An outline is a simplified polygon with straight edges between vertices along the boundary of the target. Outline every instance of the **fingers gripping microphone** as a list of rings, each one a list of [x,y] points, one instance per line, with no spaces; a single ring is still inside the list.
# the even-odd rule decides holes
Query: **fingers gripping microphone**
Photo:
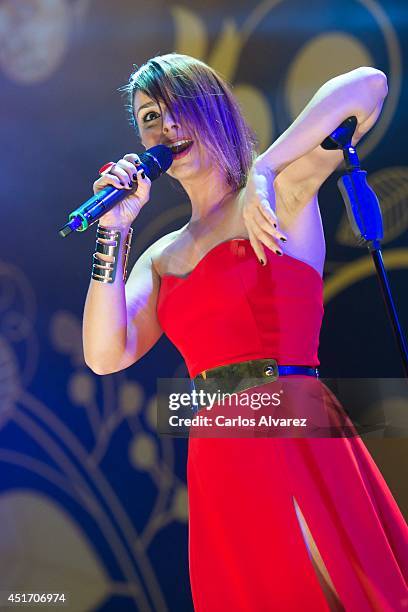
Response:
[[[84,231],[104,214],[116,205],[120,200],[129,195],[129,191],[125,189],[118,189],[109,185],[81,205],[69,215],[69,220],[59,231],[60,236],[65,237],[73,231]],[[140,155],[141,164],[138,168],[143,168],[145,173],[151,181],[155,180],[171,166],[173,159],[173,155],[171,149],[164,145],[158,145],[149,149]]]

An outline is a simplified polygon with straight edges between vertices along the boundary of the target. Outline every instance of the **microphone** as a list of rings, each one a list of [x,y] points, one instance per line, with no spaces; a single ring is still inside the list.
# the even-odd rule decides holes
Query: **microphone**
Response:
[[[69,220],[59,231],[60,237],[65,237],[74,231],[84,231],[104,214],[112,208],[122,199],[128,195],[129,191],[125,189],[118,189],[110,185],[108,186],[86,201],[69,215]],[[164,145],[160,144],[147,150],[140,155],[141,164],[138,169],[143,168],[145,173],[151,181],[156,180],[162,173],[166,172],[173,162],[173,155],[171,149]]]

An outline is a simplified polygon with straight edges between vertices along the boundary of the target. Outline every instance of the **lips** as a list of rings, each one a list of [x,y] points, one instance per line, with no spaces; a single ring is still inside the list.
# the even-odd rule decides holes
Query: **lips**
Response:
[[[172,143],[167,143],[167,145],[172,151],[174,155],[179,154],[187,150],[193,143],[194,142],[190,139],[179,139],[179,140],[171,142]]]

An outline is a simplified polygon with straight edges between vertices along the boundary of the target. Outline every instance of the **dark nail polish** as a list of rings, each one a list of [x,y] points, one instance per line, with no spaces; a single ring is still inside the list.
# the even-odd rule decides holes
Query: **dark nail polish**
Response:
[[[286,242],[288,240],[286,238],[282,237],[280,237],[280,239],[282,242]]]
[[[128,185],[131,189],[133,186],[131,182],[129,182]]]
[[[146,172],[142,171],[141,176],[144,180],[146,177],[145,173]]]
[[[119,183],[124,187],[125,186],[123,182],[120,180],[119,179]]]
[[[263,259],[260,258],[259,260],[262,265],[265,265]]]
[[[284,255],[283,254],[281,251],[277,250],[276,249],[276,254],[280,256]]]
[[[277,228],[277,224],[275,223],[273,223],[274,227]]]
[[[137,175],[135,172],[132,177],[135,182],[137,179]]]

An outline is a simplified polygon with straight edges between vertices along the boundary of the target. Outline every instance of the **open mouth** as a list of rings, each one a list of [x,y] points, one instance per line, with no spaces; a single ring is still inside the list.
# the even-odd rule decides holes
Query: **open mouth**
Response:
[[[172,151],[173,155],[177,155],[186,151],[193,145],[193,141],[191,140],[183,139],[171,144],[170,147]]]

